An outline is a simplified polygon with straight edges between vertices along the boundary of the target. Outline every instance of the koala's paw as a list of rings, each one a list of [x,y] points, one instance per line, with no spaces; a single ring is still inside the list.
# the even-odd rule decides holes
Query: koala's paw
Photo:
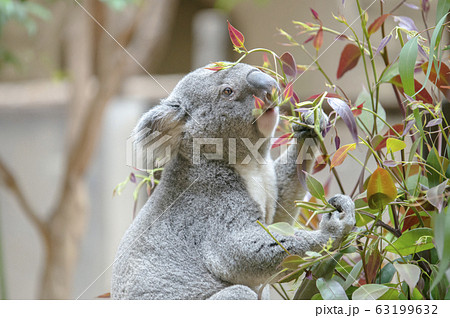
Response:
[[[336,208],[336,211],[328,214],[323,215],[322,219],[319,226],[321,230],[330,234],[330,236],[334,238],[339,242],[344,236],[350,232],[356,223],[355,218],[355,206],[351,198],[345,195],[338,194],[333,197],[329,200],[329,203]]]
[[[292,127],[296,135],[302,135],[306,134],[312,136],[310,137],[314,137],[315,134],[314,129],[297,124],[293,123]],[[310,111],[302,114],[301,115],[301,119],[303,123],[313,126],[315,123],[315,117],[314,112]],[[320,125],[320,129],[322,133],[326,128],[328,124],[328,116],[322,111],[320,111],[319,117]],[[299,137],[301,136],[296,136]]]

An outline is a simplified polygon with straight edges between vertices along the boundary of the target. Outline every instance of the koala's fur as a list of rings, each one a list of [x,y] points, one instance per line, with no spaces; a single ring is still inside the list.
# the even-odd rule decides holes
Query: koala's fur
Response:
[[[170,96],[145,114],[135,129],[135,135],[145,128],[172,136],[167,143],[171,146],[172,159],[166,164],[159,184],[122,239],[113,268],[112,297],[116,299],[257,299],[257,288],[277,271],[277,267],[286,255],[285,251],[271,238],[256,221],[266,224],[282,221],[293,223],[298,214],[293,201],[305,195],[298,181],[296,160],[299,145],[313,133],[300,127],[294,130],[298,145],[293,144],[274,163],[270,158],[271,141],[266,138],[258,149],[258,153],[267,163],[260,164],[245,145],[257,143],[261,138],[272,136],[278,121],[278,109],[270,109],[256,121],[252,113],[254,106],[254,95],[263,99],[277,84],[271,77],[246,64],[239,64],[231,68],[215,72],[204,68],[193,71],[180,81]],[[354,225],[354,206],[349,197],[338,195],[329,201],[339,210],[322,218],[319,231],[296,230],[295,236],[273,235],[292,254],[304,255],[306,251],[320,250],[331,237],[338,244]],[[193,138],[223,138],[223,159],[206,159],[204,153],[215,153],[215,146],[203,145],[199,163],[193,164]],[[223,92],[227,86],[234,92],[228,96]],[[235,162],[230,163],[229,157],[235,158]],[[312,123],[312,116],[305,120]],[[234,141],[236,152],[232,151]]]

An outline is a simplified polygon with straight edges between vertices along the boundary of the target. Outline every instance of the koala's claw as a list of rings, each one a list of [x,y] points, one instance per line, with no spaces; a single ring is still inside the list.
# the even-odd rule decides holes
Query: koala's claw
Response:
[[[329,202],[332,206],[336,208],[336,211],[323,216],[320,224],[320,228],[326,232],[333,233],[336,238],[340,238],[350,232],[356,222],[355,217],[355,206],[351,198],[345,195],[338,194],[331,198]]]
[[[315,117],[313,111],[308,111],[310,112],[303,113],[301,116],[301,120],[304,124],[312,126],[315,124]],[[294,123],[292,125],[292,129],[297,133],[303,133],[305,132],[309,133],[313,133],[314,130],[308,127]],[[320,124],[320,130],[323,131],[325,130],[328,123],[328,117],[322,110],[319,116]]]

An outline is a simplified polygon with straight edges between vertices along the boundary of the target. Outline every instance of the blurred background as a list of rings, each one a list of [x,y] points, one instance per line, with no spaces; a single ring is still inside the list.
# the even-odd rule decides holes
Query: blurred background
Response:
[[[277,27],[295,36],[299,31],[291,21],[314,21],[310,9],[316,9],[324,25],[343,31],[343,26],[334,20],[332,14],[343,14],[350,23],[357,19],[358,13],[353,1],[331,0],[104,0],[69,0],[35,1],[2,0],[0,4],[0,297],[4,299],[73,298],[88,299],[109,292],[112,264],[119,241],[132,220],[134,185],[129,185],[120,196],[113,196],[113,189],[130,175],[131,168],[126,166],[126,141],[141,114],[168,94],[183,75],[193,69],[218,60],[235,60],[239,57],[232,49],[227,30],[227,19],[245,35],[247,48],[266,47],[280,54],[288,50],[293,54],[298,64],[311,65],[311,60],[300,49],[282,46],[286,39],[278,34]],[[325,34],[319,62],[335,81],[339,55],[346,43],[334,40],[332,35]],[[313,67],[296,81],[295,88],[301,99],[324,91],[326,81]],[[354,101],[365,82],[359,65],[338,82]],[[396,123],[400,117],[392,89],[387,85],[381,99],[389,122]],[[420,12],[402,4],[394,14],[412,16],[420,31],[424,29]],[[373,21],[380,13],[379,1],[361,0],[362,9],[368,8],[369,21]],[[354,177],[354,168],[349,160],[337,170],[345,179]],[[262,66],[262,55],[254,54],[243,61]],[[385,12],[406,1],[385,1]],[[341,134],[341,144],[351,143],[351,137]],[[373,43],[380,43],[381,35],[373,34]],[[388,31],[394,27],[393,19],[386,21]],[[327,176],[325,171],[317,177],[324,182]],[[338,192],[336,185],[332,184],[330,193]],[[421,1],[410,0],[409,3],[420,6]],[[429,14],[434,17],[434,4]],[[399,54],[393,50],[392,58]]]

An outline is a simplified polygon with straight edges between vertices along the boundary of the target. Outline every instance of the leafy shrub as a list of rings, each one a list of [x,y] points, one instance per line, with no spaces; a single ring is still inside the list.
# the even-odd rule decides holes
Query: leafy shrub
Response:
[[[323,74],[327,84],[323,91],[301,102],[293,89],[293,83],[308,67],[297,65],[292,53],[286,52],[280,56],[266,48],[246,49],[243,34],[228,23],[230,37],[236,51],[242,54],[236,63],[217,62],[211,69],[218,71],[238,63],[251,53],[264,52],[264,63],[260,69],[276,78],[283,89],[280,105],[290,105],[290,116],[282,116],[285,121],[299,124],[299,115],[306,107],[318,113],[325,101],[332,109],[329,128],[335,131],[335,151],[330,153],[326,148],[318,127],[314,127],[320,140],[322,153],[316,160],[313,173],[329,168],[344,193],[337,171],[339,166],[351,156],[361,167],[360,175],[356,177],[352,193],[346,193],[354,198],[357,209],[357,231],[348,237],[339,250],[331,251],[326,247],[322,253],[310,253],[305,257],[289,254],[281,265],[281,271],[269,281],[283,298],[292,298],[280,283],[291,282],[295,299],[449,299],[450,232],[449,193],[447,189],[450,175],[450,147],[447,118],[443,115],[443,107],[449,107],[445,99],[450,98],[450,68],[444,61],[448,60],[446,48],[441,42],[446,24],[450,1],[438,0],[435,26],[419,32],[411,17],[395,16],[396,10],[404,1],[388,13],[383,13],[383,1],[379,1],[381,16],[371,18],[362,8],[359,0],[352,2],[359,12],[359,23],[350,24],[343,15],[333,17],[344,26],[345,30],[334,30],[324,26],[317,11],[311,9],[313,22],[292,22],[301,32],[294,37],[284,30],[278,29],[292,49],[300,49],[310,56],[316,69]],[[338,80],[346,80],[345,73],[358,66],[363,68],[367,86],[353,102],[341,87],[334,82],[318,62],[326,34],[330,34],[347,43],[340,56],[336,76]],[[297,205],[302,208],[302,217],[314,228],[316,214],[330,211],[325,199],[325,189],[311,174],[300,174],[300,180],[308,189],[313,198],[308,201],[298,201]],[[393,125],[387,123],[385,111],[379,100],[382,85],[391,85],[404,121]],[[352,135],[352,143],[341,146],[339,132],[335,125],[341,119]],[[408,5],[412,10],[421,10],[425,26],[430,6],[429,0],[422,0],[420,6]],[[281,232],[288,235],[293,232],[287,224],[273,224],[265,230]],[[395,59],[390,60],[388,50],[396,40],[402,47]],[[364,163],[351,154],[356,147],[363,147],[366,154]],[[292,134],[287,130],[274,145],[279,145],[291,138]],[[385,30],[385,23],[389,18],[398,23],[392,30]],[[381,31],[382,39],[376,46],[370,35]],[[378,166],[372,171],[367,164],[372,157]],[[423,72],[425,79],[422,83],[415,78],[418,71]],[[378,69],[374,59],[382,59],[384,66]],[[259,102],[255,99],[255,112],[259,111]],[[312,44],[313,54],[306,48]]]

